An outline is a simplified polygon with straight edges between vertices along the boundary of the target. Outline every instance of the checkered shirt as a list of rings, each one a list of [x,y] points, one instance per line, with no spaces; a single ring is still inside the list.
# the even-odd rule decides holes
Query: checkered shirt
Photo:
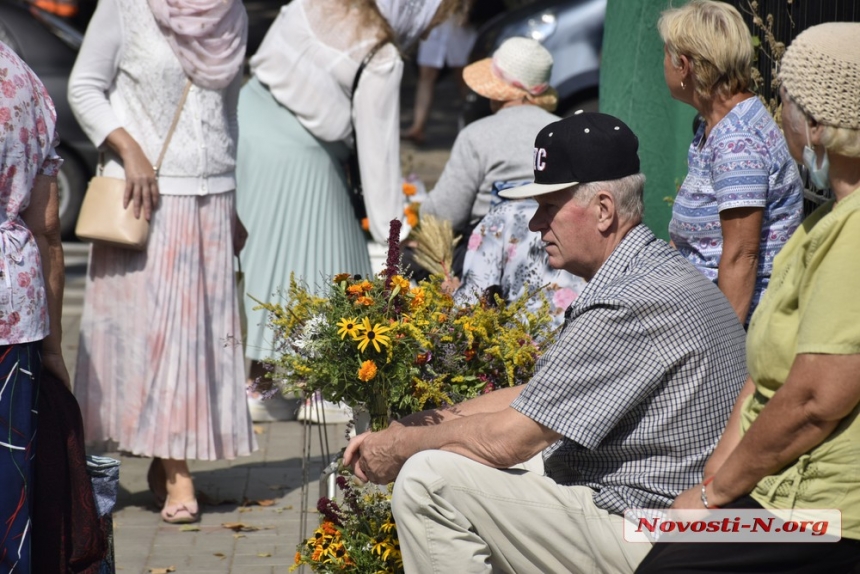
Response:
[[[630,231],[567,311],[567,323],[557,342],[541,357],[534,376],[511,406],[564,436],[544,453],[547,474],[561,484],[587,486],[595,490],[594,504],[612,513],[622,514],[626,508],[665,508],[681,492],[700,481],[705,461],[715,447],[746,376],[745,334],[731,306],[716,286],[677,252],[641,224]]]

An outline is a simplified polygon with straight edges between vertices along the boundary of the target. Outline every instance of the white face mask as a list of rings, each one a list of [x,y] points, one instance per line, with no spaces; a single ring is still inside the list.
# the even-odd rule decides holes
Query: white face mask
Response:
[[[816,167],[817,157],[815,152],[811,145],[808,123],[805,123],[807,141],[807,145],[803,148],[802,157],[803,163],[808,171],[811,183],[819,190],[825,189],[829,187],[829,157],[825,148],[822,161],[820,167]]]

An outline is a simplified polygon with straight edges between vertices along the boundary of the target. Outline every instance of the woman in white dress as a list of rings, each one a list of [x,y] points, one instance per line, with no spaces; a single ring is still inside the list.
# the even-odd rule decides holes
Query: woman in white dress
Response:
[[[261,301],[272,300],[279,289],[288,287],[291,274],[313,286],[327,276],[343,272],[366,275],[371,273],[366,236],[353,209],[345,181],[344,165],[356,141],[369,231],[375,241],[386,242],[391,219],[403,219],[405,203],[401,185],[399,134],[399,93],[403,67],[400,50],[408,48],[460,6],[464,0],[356,0],[294,0],[282,9],[251,61],[252,77],[242,90],[239,105],[240,134],[238,156],[239,214],[253,232],[242,258],[247,294]],[[244,303],[248,318],[246,356],[252,360],[251,380],[264,374],[260,363],[277,352],[263,311],[254,309],[257,303],[247,296]],[[375,47],[379,47],[365,67],[354,95],[351,90],[360,64]]]

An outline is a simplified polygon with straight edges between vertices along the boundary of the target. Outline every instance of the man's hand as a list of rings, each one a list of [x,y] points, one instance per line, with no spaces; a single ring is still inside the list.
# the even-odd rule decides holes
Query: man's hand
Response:
[[[352,466],[355,473],[361,480],[373,482],[377,484],[387,484],[394,481],[403,465],[408,457],[396,453],[395,439],[397,431],[402,432],[403,428],[397,429],[390,428],[383,431],[373,433],[367,432],[352,438],[344,454],[344,465]]]

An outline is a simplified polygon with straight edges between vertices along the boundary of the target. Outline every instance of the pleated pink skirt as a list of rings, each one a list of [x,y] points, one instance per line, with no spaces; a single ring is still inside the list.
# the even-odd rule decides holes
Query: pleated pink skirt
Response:
[[[233,265],[232,226],[235,192],[203,196],[162,196],[151,223],[147,248],[144,253],[98,245],[91,247],[75,379],[75,393],[81,405],[87,443],[116,442],[120,450],[139,455],[176,459],[227,460],[249,454],[257,448],[247,407],[243,356]]]

